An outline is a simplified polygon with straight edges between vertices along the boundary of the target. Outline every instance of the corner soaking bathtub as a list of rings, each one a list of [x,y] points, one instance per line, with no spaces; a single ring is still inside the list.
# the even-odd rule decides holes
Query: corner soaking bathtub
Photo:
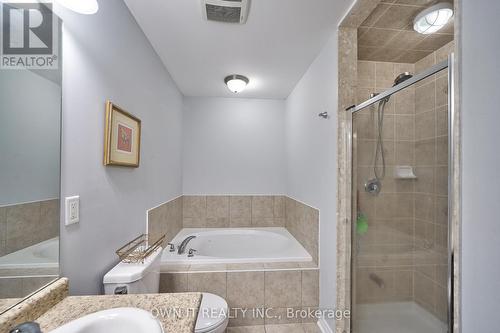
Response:
[[[304,248],[285,228],[274,227],[268,228],[195,228],[186,228],[181,230],[171,242],[176,246],[176,252],[170,252],[168,246],[162,253],[162,265],[177,264],[225,264],[248,263],[291,262],[309,262],[313,259]],[[185,253],[181,255],[177,254],[177,248],[187,236],[196,236],[186,247]],[[189,248],[196,250],[193,257],[188,257]]]
[[[33,245],[28,247],[0,257],[0,270],[9,269],[47,269],[48,272],[54,271],[58,274],[59,256],[59,238],[57,237]]]

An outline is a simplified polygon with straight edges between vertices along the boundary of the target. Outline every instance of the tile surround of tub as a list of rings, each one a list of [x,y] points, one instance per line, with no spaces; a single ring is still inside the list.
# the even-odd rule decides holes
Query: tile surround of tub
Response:
[[[161,273],[160,292],[210,292],[225,298],[233,316],[229,323],[229,327],[301,323],[309,323],[317,320],[313,318],[286,318],[286,308],[293,308],[297,311],[310,309],[316,309],[319,305],[319,270],[301,269],[290,269],[288,270],[260,270],[248,271],[200,272],[194,271]],[[275,318],[263,318],[256,313],[263,308],[272,308],[272,317],[281,315],[281,319]],[[251,309],[242,316],[243,312],[237,308]]]
[[[32,273],[24,276],[6,277],[2,276],[0,284],[0,299],[4,299],[17,298],[27,295],[49,283],[53,281],[59,277],[58,272],[52,275],[40,275],[38,276]]]
[[[8,254],[52,238],[59,236],[59,199],[51,199],[41,201],[12,205],[0,207],[0,256]]]
[[[218,228],[241,227],[285,227],[284,204],[284,196],[183,196],[183,228]]]
[[[166,235],[166,242],[171,241],[182,228],[209,228],[272,227],[285,227],[309,253],[313,258],[314,263],[319,263],[319,211],[296,200],[283,196],[181,196],[148,211],[148,231],[150,242],[156,240],[163,235]]]
[[[318,210],[298,201],[288,197],[285,197],[285,227],[301,244],[309,253],[312,257],[315,263],[319,263],[319,210]]]
[[[275,315],[286,315],[286,308],[290,307],[299,310],[316,309],[319,305],[319,276],[318,261],[319,211],[300,202],[284,196],[183,196],[148,211],[148,231],[152,240],[166,233],[168,242],[183,228],[194,227],[211,228],[222,227],[285,227],[300,242],[313,258],[313,262],[194,265],[174,265],[162,267],[160,282],[160,292],[210,292],[225,298],[231,308],[252,308],[257,312],[264,307],[272,307]],[[315,322],[317,318],[289,319],[284,316],[280,319],[255,316],[242,317],[238,310],[233,310],[233,318],[230,322],[230,327],[242,327],[252,325],[269,325],[306,323]],[[169,215],[169,211],[177,212]]]
[[[149,242],[153,243],[161,237],[161,236],[166,235],[164,246],[175,237],[182,228],[182,207],[183,201],[181,196],[177,198],[169,201],[147,211],[147,227],[149,238]]]
[[[250,263],[228,264],[197,264],[193,265],[179,264],[171,264],[167,265],[163,264],[161,268],[161,273],[190,273],[195,272],[199,273],[216,272],[242,272],[265,271],[278,271],[301,270],[318,270],[319,268],[317,263],[311,261],[309,262],[283,262],[261,263]]]

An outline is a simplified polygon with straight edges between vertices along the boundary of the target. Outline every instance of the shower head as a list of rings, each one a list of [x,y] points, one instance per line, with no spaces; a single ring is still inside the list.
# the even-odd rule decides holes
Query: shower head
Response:
[[[409,72],[403,72],[396,77],[393,83],[393,87],[413,77],[413,75]],[[392,96],[387,96],[387,97],[381,100],[381,102],[383,102],[388,103],[391,97]],[[371,95],[370,93],[370,98],[373,98],[379,94],[380,93],[372,93]]]
[[[404,72],[400,74],[395,78],[393,86],[395,86],[413,77],[414,76],[410,73],[408,72]]]

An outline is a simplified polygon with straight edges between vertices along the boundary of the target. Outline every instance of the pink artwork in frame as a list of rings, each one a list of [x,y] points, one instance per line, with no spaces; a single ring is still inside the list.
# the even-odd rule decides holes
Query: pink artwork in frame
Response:
[[[106,101],[106,108],[105,129],[104,152],[104,166],[112,166],[139,167],[140,155],[141,120],[115,105],[110,101]]]
[[[118,124],[118,135],[117,146],[117,150],[129,153],[133,152],[132,151],[132,147],[133,137],[132,139],[133,132],[132,128],[126,126],[122,124]]]

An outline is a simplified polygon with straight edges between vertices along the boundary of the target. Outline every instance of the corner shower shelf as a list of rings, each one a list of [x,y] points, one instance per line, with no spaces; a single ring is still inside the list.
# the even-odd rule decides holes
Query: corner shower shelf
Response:
[[[417,177],[415,174],[412,166],[396,166],[395,169],[394,175],[395,179],[417,179]]]

